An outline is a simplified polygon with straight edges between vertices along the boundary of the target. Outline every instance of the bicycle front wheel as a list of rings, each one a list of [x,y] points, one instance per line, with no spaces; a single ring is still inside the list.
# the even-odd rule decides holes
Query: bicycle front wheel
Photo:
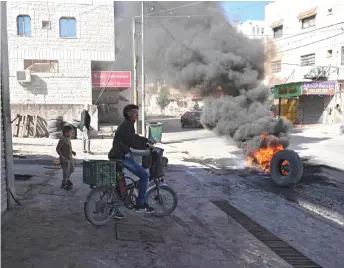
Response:
[[[84,213],[86,218],[92,225],[97,226],[101,226],[106,224],[112,217],[115,212],[117,203],[117,197],[111,187],[103,186],[99,186],[93,189],[92,189],[90,193],[88,194],[87,199],[84,205]]]
[[[155,211],[151,214],[157,217],[162,217],[167,216],[174,212],[178,204],[178,199],[176,194],[173,189],[165,185],[161,185],[163,186],[155,186],[149,189],[148,190],[146,194],[146,201],[149,205],[155,209]]]

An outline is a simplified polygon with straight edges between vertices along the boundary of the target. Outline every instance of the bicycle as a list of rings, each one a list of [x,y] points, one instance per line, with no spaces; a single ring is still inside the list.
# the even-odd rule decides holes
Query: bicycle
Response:
[[[114,160],[116,163],[116,178],[114,183],[95,186],[88,195],[84,207],[84,213],[87,220],[94,226],[101,226],[106,224],[123,204],[129,211],[135,208],[138,196],[139,182],[131,178],[124,175],[124,168],[123,160]],[[151,160],[154,153],[156,158],[149,164],[150,178],[148,188],[146,194],[146,201],[151,206],[155,208],[155,212],[151,214],[157,217],[162,217],[170,215],[176,209],[178,202],[177,196],[173,189],[164,183],[163,175],[164,177],[163,168],[164,164],[163,149],[156,147],[140,152],[133,155],[145,157]],[[156,205],[149,203],[150,198],[163,208],[166,203],[166,199],[165,194],[170,194],[173,200],[172,205],[169,209],[165,210],[160,214]],[[95,211],[92,211],[91,204],[91,200],[96,196],[100,196],[100,200],[96,202]],[[95,219],[95,214],[101,214],[105,218],[101,220]]]

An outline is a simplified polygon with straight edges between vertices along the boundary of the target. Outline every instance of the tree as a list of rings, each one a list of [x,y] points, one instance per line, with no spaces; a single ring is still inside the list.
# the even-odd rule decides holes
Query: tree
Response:
[[[168,106],[171,101],[170,93],[169,92],[169,88],[167,86],[163,86],[160,91],[157,97],[157,103],[161,109],[162,110],[163,110]]]

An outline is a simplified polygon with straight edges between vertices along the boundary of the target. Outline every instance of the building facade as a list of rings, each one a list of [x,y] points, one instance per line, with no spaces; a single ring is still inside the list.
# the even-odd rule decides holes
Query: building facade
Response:
[[[246,20],[248,21],[238,23],[236,24],[237,30],[246,36],[252,39],[263,39],[269,37],[271,37],[272,31],[270,25],[267,24],[266,21],[254,20]]]
[[[9,64],[12,117],[25,114],[38,115],[46,118],[49,114],[64,115],[67,121],[78,115],[85,104],[94,104],[93,90],[97,90],[92,86],[92,72],[96,66],[97,71],[101,70],[102,63],[107,66],[115,60],[114,7],[114,2],[105,0],[95,1],[27,1],[15,1],[8,1],[7,14],[8,24]],[[97,118],[97,107],[93,106],[92,114]]]
[[[265,45],[265,52],[269,62],[267,67],[268,81],[269,86],[284,85],[300,85],[291,90],[301,93],[297,96],[292,96],[288,94],[283,97],[279,94],[278,102],[281,109],[289,112],[289,117],[295,123],[305,124],[314,123],[337,123],[341,121],[344,102],[344,97],[342,81],[344,77],[344,23],[342,17],[344,13],[344,2],[340,0],[323,1],[319,0],[304,0],[298,1],[298,5],[292,5],[288,0],[278,0],[266,6],[265,11],[265,20],[271,28],[273,37]],[[281,99],[290,99],[284,100],[286,107],[281,107]],[[288,92],[282,86],[281,92]]]

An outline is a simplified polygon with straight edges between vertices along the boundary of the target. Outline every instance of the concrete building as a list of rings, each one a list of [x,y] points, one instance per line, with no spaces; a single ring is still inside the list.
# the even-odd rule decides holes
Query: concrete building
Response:
[[[84,1],[64,0],[55,2],[51,1],[15,1],[8,1],[7,13],[8,17],[8,30],[10,83],[12,119],[19,115],[38,115],[44,120],[51,115],[64,115],[64,121],[70,121],[74,118],[78,117],[84,104],[95,104],[103,87],[114,91],[118,91],[118,86],[112,85],[108,74],[100,71],[110,71],[115,59],[115,47],[114,2],[105,0],[95,1]],[[98,110],[96,105],[92,105],[91,113],[93,118],[93,127],[98,128]],[[104,74],[109,81],[104,83]]]
[[[244,22],[237,23],[236,26],[239,32],[243,33],[243,34],[252,39],[263,39],[271,36],[272,33],[270,25],[268,25],[265,21],[255,20],[248,20]]]
[[[344,0],[300,0],[297,5],[292,5],[288,0],[279,0],[265,6],[265,20],[273,31],[273,39],[265,43],[265,52],[269,62],[266,67],[266,73],[269,78],[268,84],[271,86],[284,85],[276,87],[274,91],[275,97],[279,99],[280,113],[295,123],[305,124],[314,123],[332,123],[341,121],[344,102],[343,88],[344,72],[344,24],[342,16],[344,12]]]

